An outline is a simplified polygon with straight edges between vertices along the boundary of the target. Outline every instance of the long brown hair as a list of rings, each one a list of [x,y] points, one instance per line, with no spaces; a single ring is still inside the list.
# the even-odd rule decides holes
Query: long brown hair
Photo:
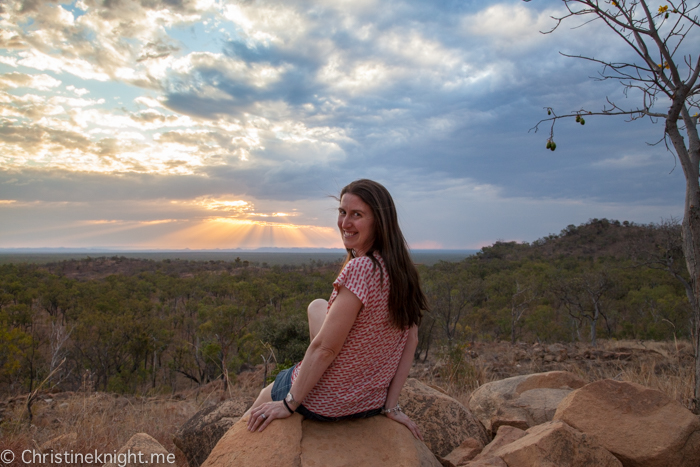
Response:
[[[340,191],[340,200],[344,194],[352,194],[357,196],[371,208],[374,219],[374,243],[365,254],[378,266],[377,261],[373,255],[374,251],[378,252],[383,259],[388,273],[390,286],[389,301],[389,311],[393,324],[398,328],[403,329],[420,324],[423,310],[428,310],[427,300],[421,288],[418,272],[410,256],[406,241],[400,229],[395,205],[391,196],[387,189],[377,182],[366,179],[360,179],[349,184]],[[348,248],[348,253],[344,265],[353,258],[352,250]]]

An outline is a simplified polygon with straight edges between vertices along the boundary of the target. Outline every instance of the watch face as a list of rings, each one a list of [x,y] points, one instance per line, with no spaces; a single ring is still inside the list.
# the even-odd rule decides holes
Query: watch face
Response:
[[[290,393],[288,393],[285,399],[288,403],[293,402],[294,402],[294,399],[292,394]]]

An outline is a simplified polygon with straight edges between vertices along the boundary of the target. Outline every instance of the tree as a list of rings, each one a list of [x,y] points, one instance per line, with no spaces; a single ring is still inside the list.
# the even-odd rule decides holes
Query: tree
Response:
[[[598,271],[593,270],[577,274],[571,277],[560,279],[554,289],[570,316],[580,323],[587,319],[590,323],[590,337],[592,346],[597,346],[597,326],[601,315],[607,323],[607,317],[604,312],[605,304],[605,295],[613,286],[613,282],[606,271]]]
[[[482,294],[483,282],[480,278],[471,276],[467,271],[460,271],[458,265],[452,266],[445,264],[434,268],[433,274],[424,280],[424,290],[431,306],[430,316],[431,326],[436,323],[447,342],[448,349],[452,349],[453,345],[463,330],[463,319],[472,307],[474,302],[478,302]]]
[[[560,119],[575,118],[578,123],[585,124],[584,116],[594,115],[611,116],[626,116],[632,120],[648,117],[655,121],[665,121],[663,136],[659,141],[677,156],[684,173],[686,184],[684,214],[682,224],[682,245],[693,293],[689,298],[693,312],[693,341],[695,352],[695,376],[693,412],[700,413],[700,272],[700,138],[698,134],[698,111],[700,107],[700,54],[697,50],[697,35],[700,24],[697,14],[700,4],[687,1],[667,1],[656,10],[651,9],[647,0],[562,0],[567,10],[563,16],[554,18],[556,24],[546,34],[553,32],[565,21],[581,18],[584,24],[601,20],[615,35],[635,52],[637,58],[631,62],[613,62],[580,55],[574,57],[601,64],[600,80],[617,80],[629,95],[639,95],[637,106],[625,107],[608,98],[602,109],[595,111],[583,109],[558,116],[551,107],[547,108],[549,118],[541,120],[533,129],[545,122],[552,123],[546,148],[554,150],[554,124]]]

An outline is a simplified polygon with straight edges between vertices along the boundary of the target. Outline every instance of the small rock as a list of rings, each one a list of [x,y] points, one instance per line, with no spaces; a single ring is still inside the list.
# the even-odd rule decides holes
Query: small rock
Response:
[[[158,467],[172,467],[173,463],[168,461],[168,459],[174,460],[174,454],[168,452],[159,442],[149,435],[145,433],[137,433],[130,438],[127,442],[118,452],[116,456],[115,462],[106,463],[102,467],[141,467],[145,464]],[[125,456],[126,464],[120,460],[120,455]]]
[[[478,455],[483,450],[484,446],[480,441],[473,438],[467,438],[464,442],[444,458],[440,459],[444,467],[459,467],[464,465]]]
[[[525,431],[515,427],[504,425],[499,427],[498,431],[492,442],[487,445],[475,459],[475,460],[482,459],[487,459],[491,457],[494,457],[492,453],[505,446],[527,435]]]

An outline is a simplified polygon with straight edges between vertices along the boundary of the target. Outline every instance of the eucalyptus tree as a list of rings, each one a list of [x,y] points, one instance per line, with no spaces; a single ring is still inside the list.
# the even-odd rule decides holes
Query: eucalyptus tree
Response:
[[[541,120],[534,128],[535,132],[542,123],[551,123],[547,148],[555,151],[554,124],[561,119],[574,118],[583,125],[587,116],[622,116],[632,120],[648,118],[665,123],[660,141],[678,158],[685,177],[685,201],[682,225],[682,247],[690,277],[692,293],[689,297],[694,317],[693,337],[695,352],[694,412],[700,412],[700,140],[698,132],[698,111],[700,107],[700,42],[697,37],[700,26],[698,15],[700,3],[683,0],[669,0],[655,9],[648,0],[562,0],[566,10],[562,15],[554,18],[554,26],[546,34],[558,29],[564,22],[579,20],[578,26],[595,22],[604,24],[615,38],[634,52],[635,59],[631,61],[615,61],[598,59],[592,56],[578,55],[572,56],[599,64],[602,68],[599,80],[617,80],[629,96],[639,96],[634,104],[621,104],[608,98],[600,109],[580,109],[558,115],[553,108],[547,106],[548,118]]]

